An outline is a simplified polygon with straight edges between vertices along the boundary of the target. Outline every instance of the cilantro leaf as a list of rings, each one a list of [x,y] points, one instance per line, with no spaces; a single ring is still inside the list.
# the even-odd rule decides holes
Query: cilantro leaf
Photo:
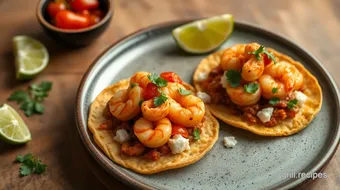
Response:
[[[297,99],[293,99],[293,100],[288,101],[287,106],[290,111],[292,109],[297,105],[298,101]]]
[[[28,166],[24,164],[23,163],[20,167],[20,170],[19,168],[20,174],[21,176],[25,176],[29,175],[33,173],[33,168]]]
[[[164,93],[161,93],[160,96],[158,96],[153,99],[155,107],[156,106],[157,107],[161,105],[165,102],[166,102],[168,98],[166,97]]]
[[[48,95],[48,90],[49,92],[52,88],[52,82],[47,81],[43,81],[39,84],[31,84],[29,87],[28,91],[24,91],[22,90],[14,92],[8,99],[10,101],[16,101],[19,105],[20,103],[20,109],[24,111],[25,115],[28,117],[34,114],[43,114],[44,110],[44,106],[41,104]]]
[[[20,155],[18,155],[15,160],[16,162],[20,162],[20,163],[24,162],[24,157]]]
[[[278,88],[274,87],[273,89],[272,87],[272,92],[273,94],[278,92]]]
[[[26,176],[31,174],[34,173],[40,174],[46,171],[47,165],[42,163],[41,160],[35,157],[30,153],[23,156],[20,155],[16,157],[15,161],[20,162],[21,164],[19,171],[20,175],[22,176]]]
[[[136,86],[139,86],[138,83],[132,83],[131,85],[130,83],[130,88],[132,88]]]
[[[16,101],[18,104],[22,102],[28,101],[30,99],[28,93],[24,92],[26,91],[18,90],[20,91],[14,91],[16,92],[12,93],[8,99],[10,101]]]
[[[41,104],[37,102],[35,102],[34,107],[35,112],[41,114],[44,112],[44,106]]]
[[[141,108],[141,106],[144,101],[142,100],[140,102],[139,100],[139,105]]]
[[[274,105],[275,105],[281,100],[279,98],[275,97],[274,97],[270,99],[269,104]]]
[[[178,91],[181,95],[186,96],[191,94],[191,91],[186,90],[181,88],[179,88]]]
[[[160,77],[156,74],[152,74],[148,75],[148,78],[151,82],[152,83],[158,86],[159,87],[166,87],[168,82],[168,81]]]
[[[267,51],[263,45],[261,45],[258,49],[252,52],[248,52],[248,54],[251,54],[255,55],[255,56],[257,60],[261,60],[261,58],[260,54],[262,53],[268,56],[268,58],[274,61],[275,64],[276,62],[275,56],[271,53]]]
[[[227,81],[230,83],[231,87],[236,87],[240,86],[241,78],[241,73],[235,70],[228,70],[226,73]]]
[[[259,84],[257,83],[249,83],[244,85],[244,90],[248,93],[254,94],[258,89],[259,88]]]
[[[193,132],[194,141],[195,140],[199,140],[200,138],[200,132],[198,128],[195,128]]]
[[[47,165],[46,164],[42,164],[40,160],[38,160],[35,167],[34,173],[40,174],[46,171]]]

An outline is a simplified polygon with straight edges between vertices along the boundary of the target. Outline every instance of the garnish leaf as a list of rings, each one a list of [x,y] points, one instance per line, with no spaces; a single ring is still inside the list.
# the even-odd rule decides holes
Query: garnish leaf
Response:
[[[139,105],[141,108],[141,106],[144,101],[145,100],[141,100],[140,102],[139,100]]]
[[[251,93],[251,94],[255,93],[258,89],[259,88],[259,84],[257,83],[249,83],[244,85],[244,89],[247,93]]]
[[[15,91],[13,94],[12,93],[8,99],[10,101],[16,101],[19,105],[19,103],[27,101],[30,99],[28,94],[24,91],[20,90],[19,91]]]
[[[194,141],[195,140],[199,140],[200,138],[200,133],[199,128],[195,128],[193,132]]]
[[[236,87],[240,86],[241,78],[241,73],[235,70],[228,70],[226,73],[227,81],[230,83],[231,87]]]
[[[131,85],[130,83],[130,88],[132,88],[136,86],[139,86],[138,83],[132,83]]]
[[[280,103],[280,99],[276,97],[274,97],[270,99],[269,104],[274,105],[276,105],[279,101]]]
[[[20,162],[21,164],[19,171],[20,175],[22,176],[26,176],[31,174],[34,173],[40,174],[46,171],[47,165],[42,163],[41,160],[31,155],[33,154],[29,153],[24,156],[18,155],[15,160],[16,162]]]
[[[261,58],[260,54],[262,53],[268,56],[268,58],[274,61],[275,64],[276,62],[275,56],[271,53],[267,51],[263,45],[261,45],[258,49],[252,52],[248,52],[248,54],[254,54],[257,60],[261,60]]]
[[[166,87],[168,82],[168,81],[160,77],[156,74],[152,74],[148,75],[148,78],[151,82],[152,83],[158,86],[159,87]]]
[[[43,114],[44,110],[44,106],[41,104],[48,95],[48,93],[52,88],[52,83],[48,81],[44,81],[39,84],[34,84],[30,85],[28,91],[22,91],[22,90],[14,92],[8,99],[10,101],[16,101],[19,105],[20,103],[20,109],[24,111],[25,115],[28,117],[34,114]]]
[[[293,99],[293,100],[288,101],[287,106],[290,111],[292,109],[297,105],[298,101],[297,99]]]
[[[166,102],[168,98],[166,96],[164,93],[161,93],[160,96],[155,97],[153,100],[154,101],[154,105],[157,107],[161,105],[165,102]]]
[[[272,92],[273,94],[278,92],[278,88],[274,87],[273,89],[272,87]]]
[[[181,95],[186,96],[191,94],[191,91],[186,90],[181,88],[179,88],[178,91]]]

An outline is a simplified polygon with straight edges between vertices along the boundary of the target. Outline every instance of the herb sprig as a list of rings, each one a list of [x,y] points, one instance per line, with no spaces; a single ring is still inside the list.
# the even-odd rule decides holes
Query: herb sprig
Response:
[[[152,83],[158,86],[159,87],[166,87],[168,82],[168,81],[164,79],[161,77],[160,77],[156,74],[152,74],[148,75],[148,78],[151,82]]]
[[[12,93],[8,99],[10,101],[16,101],[19,105],[20,103],[20,109],[23,110],[26,116],[29,117],[34,114],[43,114],[43,113],[45,109],[44,105],[42,103],[47,96],[48,96],[48,92],[52,89],[52,82],[46,81],[44,81],[39,84],[34,84],[30,85],[28,91],[19,90]]]
[[[274,55],[266,50],[264,46],[262,44],[258,49],[252,52],[248,52],[248,54],[252,54],[255,55],[255,56],[257,60],[261,60],[261,56],[260,55],[261,53],[267,55],[268,58],[274,61],[275,65],[276,64],[276,60]]]
[[[240,86],[241,80],[242,76],[241,78],[241,73],[235,70],[228,70],[226,73],[227,80],[233,88],[236,87]]]
[[[254,94],[259,88],[259,84],[257,83],[249,83],[244,85],[244,90],[248,93]]]
[[[181,88],[179,88],[178,91],[181,95],[186,96],[191,94],[191,91],[186,90]]]
[[[297,99],[293,99],[293,100],[288,101],[287,106],[289,110],[291,110],[297,105],[298,101]]]
[[[23,156],[20,155],[16,157],[15,162],[17,162],[21,163],[20,170],[19,168],[20,176],[26,176],[34,173],[38,174],[41,174],[45,172],[47,167],[47,165],[42,163],[41,160],[36,157],[35,157],[30,153],[29,153],[24,156]]]
[[[200,138],[200,132],[199,128],[195,128],[193,132],[194,141],[195,140],[199,140]]]

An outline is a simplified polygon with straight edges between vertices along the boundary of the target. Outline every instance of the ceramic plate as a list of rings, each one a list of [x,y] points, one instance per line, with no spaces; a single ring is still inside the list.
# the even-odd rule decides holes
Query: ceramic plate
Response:
[[[335,152],[339,143],[340,132],[339,127],[339,93],[336,85],[321,63],[305,50],[292,42],[278,35],[255,26],[236,21],[234,31],[230,38],[221,48],[225,48],[234,44],[256,42],[275,49],[290,56],[299,61],[318,78],[323,91],[323,104],[320,112],[307,128],[297,134],[287,137],[276,138],[259,136],[243,130],[232,127],[221,122],[219,139],[211,150],[199,161],[187,167],[163,172],[152,175],[141,175],[121,167],[110,160],[93,141],[91,132],[87,129],[87,121],[90,104],[104,88],[122,79],[127,78],[138,71],[145,71],[159,73],[165,71],[173,71],[179,74],[184,81],[190,82],[194,71],[200,60],[208,55],[190,55],[180,50],[173,39],[171,33],[174,28],[186,22],[174,22],[148,28],[133,34],[119,41],[98,57],[83,78],[78,92],[76,116],[79,133],[87,149],[103,168],[113,176],[134,187],[149,189],[274,189],[281,188],[285,189],[295,187],[305,183],[311,179],[306,176],[294,179],[294,174],[303,173],[308,174],[321,171],[331,158]],[[232,149],[228,149],[223,146],[222,137],[234,135],[239,143]]]

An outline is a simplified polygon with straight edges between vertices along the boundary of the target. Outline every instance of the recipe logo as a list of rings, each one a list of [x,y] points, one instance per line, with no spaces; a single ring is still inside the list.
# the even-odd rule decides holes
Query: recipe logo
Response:
[[[303,178],[307,177],[308,178],[312,178],[313,180],[319,178],[327,178],[327,173],[302,173],[290,172],[292,173],[287,173],[282,176],[286,179],[289,178]]]

